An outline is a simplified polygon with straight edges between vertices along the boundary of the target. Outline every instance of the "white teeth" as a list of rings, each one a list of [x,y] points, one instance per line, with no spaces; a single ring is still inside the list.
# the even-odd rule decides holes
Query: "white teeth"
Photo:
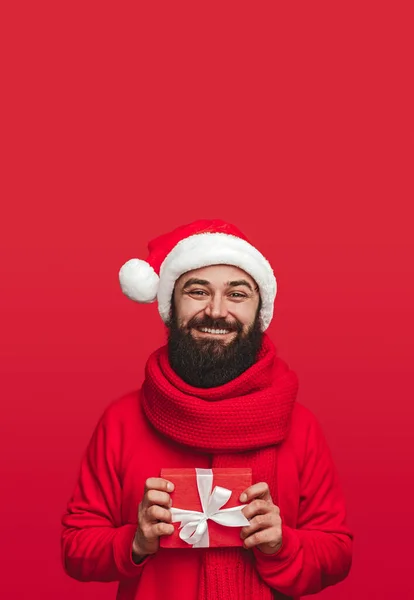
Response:
[[[219,330],[220,329],[215,329],[201,328],[201,331],[204,332],[212,334],[224,334],[228,333],[228,330],[223,329]]]

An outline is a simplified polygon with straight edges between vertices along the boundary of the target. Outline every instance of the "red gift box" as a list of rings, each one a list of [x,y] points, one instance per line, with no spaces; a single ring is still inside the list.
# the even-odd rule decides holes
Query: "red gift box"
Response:
[[[220,508],[218,512],[214,510],[215,518],[228,521],[229,514],[234,515],[230,519],[240,520],[240,510],[219,512],[226,509],[243,506],[239,499],[241,494],[252,484],[252,470],[248,468],[220,468],[206,469],[184,468],[166,468],[161,470],[160,476],[174,483],[175,488],[171,494],[172,506],[177,510],[203,512],[202,504],[199,487],[200,483],[202,488],[211,484],[211,495],[204,490],[205,501],[213,495],[221,498],[220,506],[225,497],[225,502]],[[217,523],[210,518],[202,520],[200,515],[195,517],[190,514],[183,514],[187,521],[183,520],[173,523],[175,528],[174,533],[168,536],[160,536],[160,546],[164,548],[219,547],[242,546],[243,542],[240,537],[241,528],[247,524],[232,526]],[[201,524],[199,529],[207,529],[205,536],[198,544],[204,544],[204,546],[199,546],[192,541],[198,537],[191,536],[189,542],[184,541],[180,536],[185,534],[186,530],[194,530],[197,519],[205,521],[205,525]],[[184,526],[188,521],[192,521],[184,530]],[[200,477],[204,479],[202,484]]]

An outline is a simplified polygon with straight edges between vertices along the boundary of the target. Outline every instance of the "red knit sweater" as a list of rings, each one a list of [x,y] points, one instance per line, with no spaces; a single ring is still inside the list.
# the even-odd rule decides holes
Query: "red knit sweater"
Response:
[[[145,480],[149,477],[158,477],[162,467],[212,467],[209,455],[193,452],[159,435],[148,423],[142,413],[138,393],[134,391],[109,405],[97,425],[82,461],[78,481],[63,518],[62,553],[65,571],[79,581],[119,581],[117,600],[197,600],[199,576],[203,549],[161,549],[138,566],[131,559],[132,542],[137,526],[137,509],[143,495]],[[320,426],[310,411],[296,401],[293,411],[291,429],[278,454],[278,503],[282,520],[283,546],[276,555],[266,555],[254,549],[255,563],[260,577],[276,592],[275,597],[298,597],[316,592],[345,578],[351,566],[352,535],[347,525],[344,501],[336,470]]]

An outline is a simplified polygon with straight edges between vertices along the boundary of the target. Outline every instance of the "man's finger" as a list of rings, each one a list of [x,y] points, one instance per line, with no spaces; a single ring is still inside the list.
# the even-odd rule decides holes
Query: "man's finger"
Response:
[[[255,532],[244,540],[244,548],[251,548],[265,543],[277,546],[278,531],[276,527],[272,527]]]
[[[151,529],[152,536],[157,537],[161,536],[162,535],[171,535],[174,531],[174,526],[171,524],[160,522],[161,523],[154,524]]]
[[[147,503],[150,505],[154,504],[167,507],[169,508],[172,503],[170,495],[167,493],[152,489],[148,491],[146,495]]]
[[[148,508],[147,513],[147,518],[150,522],[155,523],[159,521],[170,523],[172,518],[171,512],[169,510],[165,509],[157,505],[153,505]]]
[[[240,497],[240,501],[244,503],[250,501],[255,498],[259,498],[263,499],[267,501],[271,500],[270,490],[268,484],[264,482],[260,482],[249,487],[242,493]]]
[[[145,493],[150,490],[156,490],[168,492],[172,492],[174,489],[174,484],[166,479],[160,478],[148,478],[145,483]]]
[[[251,520],[250,525],[242,528],[241,531],[241,538],[244,539],[248,537],[256,531],[266,528],[270,527],[274,524],[273,520],[274,518],[272,514],[269,513],[257,515]]]
[[[268,513],[272,507],[269,503],[264,500],[260,499],[256,499],[242,509],[243,515],[248,519],[252,519],[255,515]]]

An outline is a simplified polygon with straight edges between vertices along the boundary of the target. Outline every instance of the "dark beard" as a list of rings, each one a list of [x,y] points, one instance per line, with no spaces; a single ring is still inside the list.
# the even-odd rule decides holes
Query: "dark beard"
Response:
[[[206,388],[216,387],[225,384],[239,376],[256,362],[257,354],[262,344],[263,333],[261,330],[259,317],[260,309],[259,305],[255,320],[247,333],[243,334],[243,325],[238,321],[229,323],[224,319],[211,319],[207,315],[202,319],[192,318],[184,329],[179,327],[174,308],[169,322],[168,345],[169,361],[172,368],[182,380],[193,387]],[[194,339],[189,330],[192,327],[206,327],[216,329],[226,328],[237,332],[235,337],[230,343],[224,343],[219,339]]]

